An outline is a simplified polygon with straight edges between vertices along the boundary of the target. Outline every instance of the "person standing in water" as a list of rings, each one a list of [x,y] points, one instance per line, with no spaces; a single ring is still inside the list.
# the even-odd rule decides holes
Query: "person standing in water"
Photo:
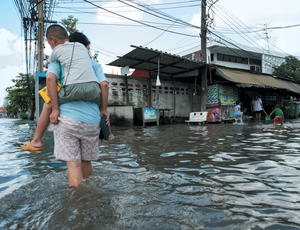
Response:
[[[35,133],[33,139],[29,141],[21,146],[22,150],[37,151],[42,150],[42,139],[44,132],[47,128],[49,124],[49,117],[51,113],[51,102],[49,103],[44,103],[42,112],[41,113],[39,121],[38,121]],[[109,115],[107,111],[108,95],[108,82],[103,72],[101,65],[97,62],[91,59],[93,69],[98,79],[100,79],[101,97],[101,120],[102,122],[104,117],[107,118],[105,121],[109,125]],[[69,42],[78,42],[82,44],[89,50],[90,46],[90,42],[88,38],[82,33],[78,32],[73,32],[69,37]],[[111,133],[108,140],[113,140],[114,137]]]
[[[48,90],[48,94],[51,100],[51,107],[50,122],[54,124],[54,154],[57,160],[61,160],[66,162],[68,170],[68,179],[70,187],[78,187],[83,179],[89,177],[92,173],[91,161],[99,158],[99,149],[98,145],[99,141],[100,125],[100,109],[97,103],[78,100],[59,105],[56,84],[61,71],[58,62],[50,62],[48,67],[46,83]],[[73,55],[73,49],[76,43],[72,46],[68,41],[68,36],[66,31],[62,26],[55,25],[48,28],[46,34],[47,40],[57,57],[58,50],[61,59],[68,58],[68,55]],[[83,75],[81,75],[82,80],[89,79],[91,70],[94,74],[91,61],[87,50],[83,45],[78,43],[77,46],[80,51],[78,54],[83,56],[79,58],[85,58],[85,65],[80,66],[76,65],[76,69],[82,71]],[[72,80],[73,75],[70,75],[71,81]],[[70,73],[73,68],[71,65]],[[65,79],[67,76],[63,76]],[[74,56],[76,55],[74,51]]]
[[[261,99],[257,96],[256,96],[254,100],[253,100],[251,104],[252,106],[252,110],[255,114],[256,120],[259,120],[260,122],[261,118],[261,114],[263,110],[263,104]]]

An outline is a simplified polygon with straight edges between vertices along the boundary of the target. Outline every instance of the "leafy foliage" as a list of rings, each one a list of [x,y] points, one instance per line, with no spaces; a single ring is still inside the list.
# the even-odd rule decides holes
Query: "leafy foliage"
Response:
[[[78,20],[78,19],[71,15],[69,15],[67,19],[62,19],[61,22],[65,27],[70,34],[74,32],[79,32],[76,28]]]
[[[296,57],[292,56],[289,56],[285,57],[285,62],[283,63],[279,66],[278,67],[274,67],[273,75],[274,75],[278,77],[287,79],[291,80],[300,81],[300,62]]]
[[[7,114],[10,116],[11,115],[15,116],[20,113],[24,114],[28,112],[30,120],[34,118],[35,104],[35,89],[34,84],[35,86],[34,76],[20,73],[19,74],[16,78],[12,80],[15,84],[11,87],[7,87],[6,90],[8,94],[6,98],[7,98],[8,103],[6,107]]]

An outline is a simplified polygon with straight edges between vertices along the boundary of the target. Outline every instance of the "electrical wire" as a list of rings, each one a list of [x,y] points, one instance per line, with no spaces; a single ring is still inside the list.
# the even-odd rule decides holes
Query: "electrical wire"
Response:
[[[154,14],[149,12],[153,12],[157,14],[156,17],[162,17],[166,19],[164,20],[167,20],[178,23],[194,28],[201,29],[201,27],[197,26],[180,19],[173,16],[160,11],[156,9],[149,6],[150,5],[142,4],[137,2],[131,1],[133,0],[128,0],[129,2],[134,3],[134,4],[144,8],[148,10],[149,11],[142,10],[145,12],[149,14]],[[116,0],[122,2],[124,2],[121,0]],[[123,3],[129,5],[131,4],[125,3]],[[138,9],[140,9],[139,7]]]
[[[240,32],[238,26],[235,24],[239,23],[235,21],[236,20],[231,20],[231,17],[224,13],[223,12],[225,11],[221,10],[217,9],[219,8],[214,7],[214,9],[212,9],[213,12],[217,14],[217,12],[218,12],[219,18],[234,31],[237,32],[238,35],[248,43],[260,50],[261,50],[263,54],[265,51],[261,48],[257,46],[256,41],[255,41],[246,34],[245,34],[242,32]],[[217,11],[214,11],[215,8]],[[241,24],[237,24],[239,25]]]
[[[41,0],[37,1],[19,0],[14,0],[15,5],[19,13],[20,19],[21,19],[24,37],[25,48],[25,52],[24,57],[25,55],[26,74],[34,73],[36,70],[37,64],[36,66],[37,61],[35,56],[36,50],[37,29],[38,27],[37,6],[43,2],[43,21],[50,19],[52,17],[55,4],[56,4],[56,0]],[[43,23],[43,27],[44,25],[46,23]],[[35,41],[34,43],[33,45],[33,41]]]
[[[154,6],[171,5],[175,5],[188,3],[199,2],[199,0],[190,0],[186,1],[181,1],[173,2],[175,1],[170,2],[158,3],[154,3],[150,5]],[[60,0],[60,4],[82,4],[82,0],[74,1],[76,0],[69,0],[71,1],[64,0]],[[102,1],[93,0],[94,3],[110,3],[114,1],[111,0],[100,0]]]
[[[199,41],[191,43],[190,43],[182,46],[170,49],[166,50],[168,52],[180,49],[188,47],[195,44],[199,44],[201,42]],[[180,53],[179,51],[178,53]]]
[[[180,8],[180,9],[192,7],[199,6],[201,6],[201,4],[194,4],[192,5],[176,6],[170,7],[166,7],[158,8],[156,9],[163,10],[167,10],[176,9]],[[116,12],[121,13],[135,12],[138,10],[122,10],[122,8],[128,8],[127,6],[108,6],[110,7],[106,7],[106,9],[111,9],[116,8],[119,10]],[[86,10],[93,9],[90,7],[55,7],[58,9],[79,10]],[[95,12],[89,11],[83,11],[86,13],[93,13]],[[120,9],[121,7],[121,10],[118,9]]]
[[[259,50],[262,52],[260,53],[265,53],[265,50],[257,46],[256,42],[251,38],[242,33],[239,33],[240,37],[241,37],[251,44]],[[235,19],[232,20],[234,21],[230,21],[230,19],[227,19],[229,18],[225,16],[225,17],[228,22],[228,24],[226,21],[221,18],[224,22],[225,23],[235,31],[238,32],[237,30],[238,28],[235,24],[236,22],[238,25],[242,25]],[[265,64],[266,64],[270,66],[274,66],[276,64],[268,60],[264,59]],[[241,47],[237,45],[233,42],[228,43],[232,45],[233,45],[238,48],[242,48]],[[246,54],[251,55],[248,57],[253,57],[255,58],[252,53],[251,53],[247,51]],[[222,11],[220,8],[219,13],[220,11],[224,12],[224,8],[222,6]],[[247,50],[244,49],[240,49],[244,52]],[[231,26],[231,25],[235,26],[237,29],[236,29]],[[224,17],[224,14],[220,13],[223,17]],[[224,41],[228,42],[229,41],[225,39]],[[231,15],[230,18],[232,18]],[[217,35],[215,34],[214,34],[215,36]],[[222,35],[223,37],[225,36],[223,35]],[[220,36],[217,37],[220,38]]]
[[[153,39],[145,44],[141,46],[145,47],[159,38],[174,25],[174,22],[173,24],[169,26],[166,30],[163,31]]]
[[[128,17],[121,15],[112,11],[106,9],[91,2],[87,0],[82,0],[84,1],[92,5],[93,5],[98,8],[106,11],[113,14],[126,19],[132,21],[133,21],[140,24],[153,28],[164,31],[165,30],[158,27],[145,23],[141,22],[137,20],[132,19]],[[192,37],[198,37],[198,36],[182,33],[168,30],[167,32],[179,35],[187,36]]]
[[[122,0],[116,0],[118,1],[129,6],[139,10],[146,13],[158,18],[159,18],[175,23],[179,23],[179,21],[178,20],[174,20],[169,17],[169,16],[167,17],[163,15],[164,16],[160,16],[160,14],[158,14],[155,12],[156,14],[153,13],[148,10],[145,10],[135,6],[126,2]],[[144,6],[144,5],[136,3],[136,2],[133,3],[139,6],[141,6],[147,9],[148,8]],[[152,9],[151,11],[153,11]]]
[[[136,24],[129,24],[113,23],[105,23],[83,22],[79,22],[76,24],[91,25],[108,26],[123,26],[136,27],[134,26],[140,27],[144,27],[144,25]],[[156,22],[142,21],[141,19],[141,22],[147,23],[151,23],[162,26],[166,26],[167,27],[172,25],[173,24],[169,24]],[[175,25],[173,27],[177,28],[181,28],[184,26],[179,25]]]
[[[244,53],[245,53],[248,58],[258,59],[257,58],[252,52],[251,54],[251,52],[240,47],[239,45],[235,44],[235,41],[228,41],[231,39],[225,39],[224,36],[221,36],[216,33],[211,31],[208,29],[207,31],[209,32],[223,41],[224,41],[233,46]],[[267,63],[271,65],[269,66],[274,66],[274,63],[271,62],[267,60],[263,60]],[[231,51],[238,55],[238,57],[243,57],[239,54],[238,54],[231,49]],[[230,48],[227,45],[225,46],[228,48]],[[222,44],[224,44],[223,42]]]
[[[244,27],[242,26],[246,26],[246,31],[248,32],[252,32],[251,28],[250,28],[238,18],[231,13],[223,6],[222,7],[220,6],[215,6],[220,8],[218,9],[223,12],[227,13],[227,16],[228,14],[231,19],[232,17],[233,23],[237,23],[238,25]],[[262,35],[256,33],[255,35],[256,39],[261,40],[259,39],[263,39],[264,40],[265,38],[261,36]],[[284,53],[288,55],[291,55],[289,54],[276,46],[275,45],[271,43],[271,45],[277,49],[281,50]]]

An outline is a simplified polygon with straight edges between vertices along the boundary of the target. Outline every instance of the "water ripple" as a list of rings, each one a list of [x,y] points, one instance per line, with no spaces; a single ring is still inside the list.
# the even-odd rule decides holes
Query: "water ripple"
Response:
[[[52,133],[46,132],[44,139],[44,147],[41,152],[20,151],[20,144],[31,138],[34,130],[34,123],[10,119],[0,119],[0,163],[0,229],[100,229],[136,229],[270,229],[300,229],[300,168],[299,141],[300,121],[287,122],[282,129],[274,129],[272,123],[252,123],[236,126],[229,124],[210,124],[206,126],[188,126],[184,124],[174,124],[169,126],[123,129],[115,127],[114,133],[117,137],[114,142],[99,142],[99,161],[93,163],[93,176],[86,180],[78,190],[69,189],[67,185],[66,165],[62,162],[56,161],[53,155],[53,140]]]

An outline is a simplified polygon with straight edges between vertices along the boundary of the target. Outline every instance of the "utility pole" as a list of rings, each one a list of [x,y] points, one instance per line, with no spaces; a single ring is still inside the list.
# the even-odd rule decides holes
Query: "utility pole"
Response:
[[[206,107],[207,87],[207,45],[206,41],[207,37],[206,35],[207,31],[206,16],[206,0],[202,0],[201,3],[201,36],[200,34],[201,40],[201,50],[202,60],[204,63],[204,68],[202,69],[201,80],[201,111],[206,111]]]
[[[267,44],[268,48],[268,52],[270,52],[269,43],[269,41],[270,37],[268,33],[268,29],[267,24],[263,24],[265,25],[265,29],[263,30],[265,30],[264,35],[265,33],[265,37]]]
[[[43,73],[44,71],[43,65],[44,55],[44,21],[43,8],[44,2],[43,0],[38,3],[38,41],[37,45],[38,55],[38,67],[37,72],[39,73]],[[39,119],[40,111],[39,92],[38,94],[39,86],[39,77],[37,73],[35,84],[35,97],[36,113],[35,117],[37,121]]]

